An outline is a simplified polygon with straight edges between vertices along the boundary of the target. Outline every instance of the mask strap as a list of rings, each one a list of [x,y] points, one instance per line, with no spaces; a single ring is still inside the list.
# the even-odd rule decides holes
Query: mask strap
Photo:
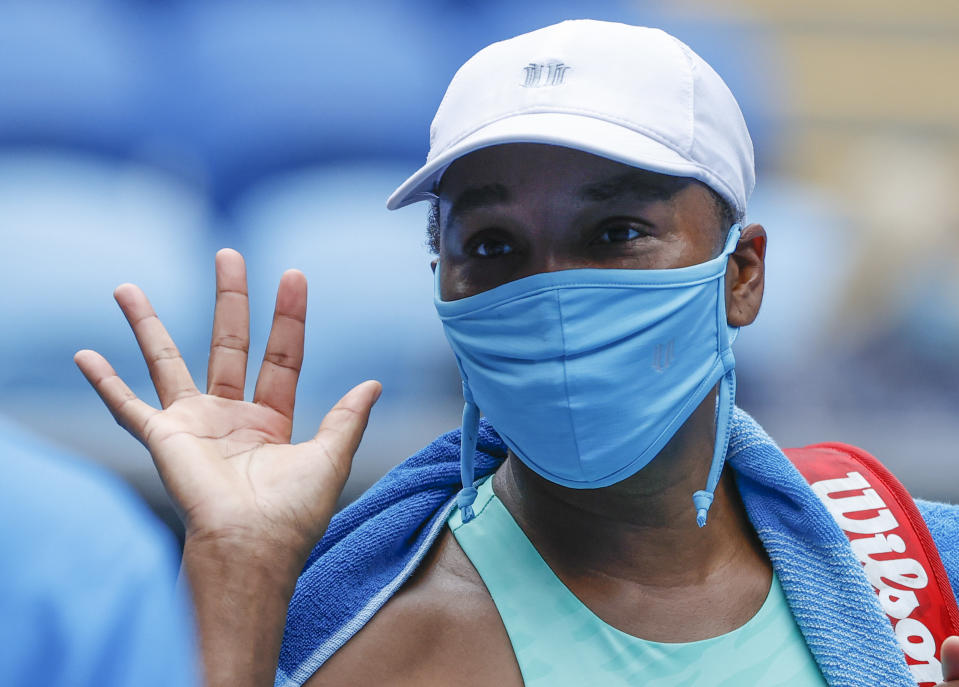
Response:
[[[463,487],[456,496],[456,503],[460,510],[463,523],[467,522],[476,517],[472,506],[477,496],[477,489],[473,486],[474,478],[474,461],[478,435],[479,415],[479,410],[465,381],[463,385],[464,404],[461,434],[461,478]]]
[[[723,287],[724,281],[720,280],[718,319],[717,323],[722,351],[721,358],[725,372],[719,383],[718,402],[716,421],[716,435],[713,454],[705,490],[696,491],[692,496],[697,515],[697,524],[701,528],[706,525],[708,513],[714,499],[714,493],[719,481],[726,457],[731,428],[731,419],[735,401],[736,380],[735,373],[735,360],[728,339]],[[722,254],[727,257],[736,249],[741,234],[742,226],[737,223],[731,227]]]
[[[697,523],[700,528],[705,526],[709,510],[714,498],[714,492],[718,484],[725,461],[731,429],[731,420],[735,399],[736,380],[734,368],[729,367],[720,381],[717,418],[717,429],[713,455],[705,490],[696,491],[693,495],[693,502],[697,512]],[[731,351],[727,350],[727,354],[723,356],[725,364],[727,355],[732,358]]]

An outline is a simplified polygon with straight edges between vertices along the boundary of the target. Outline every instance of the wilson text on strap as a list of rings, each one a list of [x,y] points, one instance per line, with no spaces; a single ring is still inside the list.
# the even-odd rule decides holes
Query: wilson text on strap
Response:
[[[959,632],[959,611],[945,570],[931,535],[913,500],[901,483],[873,457],[861,449],[841,443],[823,443],[784,451],[810,485],[850,540],[853,551],[863,565],[867,576],[878,595],[881,607],[888,616],[911,671],[920,687],[932,686],[943,680],[939,652],[943,639]]]

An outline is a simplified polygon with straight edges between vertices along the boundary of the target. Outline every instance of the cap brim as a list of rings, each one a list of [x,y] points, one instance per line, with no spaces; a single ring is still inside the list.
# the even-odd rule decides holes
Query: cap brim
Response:
[[[394,191],[387,201],[387,209],[394,210],[418,201],[436,198],[439,180],[449,165],[462,156],[479,149],[507,143],[538,143],[573,148],[642,169],[669,175],[691,177],[715,187],[719,180],[708,170],[689,161],[666,143],[622,125],[580,114],[548,112],[513,115],[493,122],[462,139],[423,166]]]

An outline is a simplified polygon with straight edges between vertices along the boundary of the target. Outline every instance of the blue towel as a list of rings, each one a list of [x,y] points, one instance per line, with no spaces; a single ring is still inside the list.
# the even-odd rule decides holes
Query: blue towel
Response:
[[[727,460],[734,470],[745,507],[780,579],[796,620],[829,685],[847,687],[914,687],[914,682],[888,621],[843,532],[779,448],[749,415],[736,409]],[[327,533],[309,557],[291,601],[276,680],[278,687],[300,686],[383,606],[415,569],[445,525],[460,486],[459,430],[446,434],[392,470],[359,499],[334,518]],[[919,502],[920,507],[940,548],[954,588],[959,594],[959,507]],[[475,466],[477,480],[493,472],[506,457],[507,447],[484,419],[480,427]]]

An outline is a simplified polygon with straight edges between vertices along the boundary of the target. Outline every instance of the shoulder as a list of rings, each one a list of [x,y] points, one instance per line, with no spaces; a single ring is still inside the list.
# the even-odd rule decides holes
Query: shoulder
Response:
[[[916,499],[916,503],[930,531],[950,580],[954,595],[959,599],[959,505],[948,504]]]
[[[58,660],[73,684],[191,684],[193,652],[185,601],[174,590],[177,556],[172,537],[131,490],[113,475],[35,437],[0,419],[0,547],[5,552],[0,562],[0,640],[7,656],[17,656],[16,665],[0,666],[3,674],[49,663],[48,644],[55,639],[59,643]]]
[[[477,572],[447,529],[438,539],[414,575],[370,621],[315,673],[306,685],[310,687],[345,684],[446,685],[452,682],[462,686],[496,684],[505,686],[522,683],[509,640],[493,601]]]

